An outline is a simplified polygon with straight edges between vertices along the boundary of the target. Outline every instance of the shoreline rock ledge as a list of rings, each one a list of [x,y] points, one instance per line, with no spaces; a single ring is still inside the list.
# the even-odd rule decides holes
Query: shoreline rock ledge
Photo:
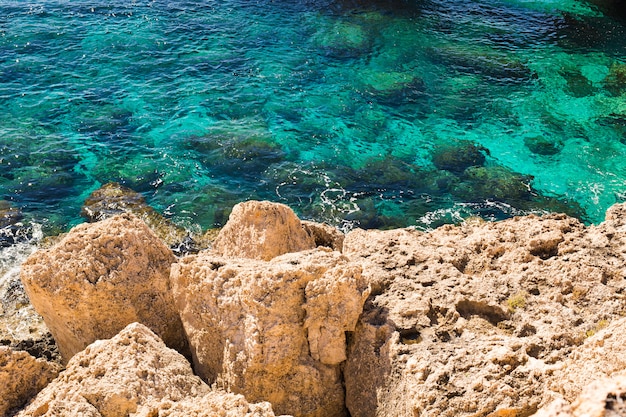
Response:
[[[5,349],[0,364],[0,414],[21,416],[191,416],[270,417],[280,413],[300,417],[453,417],[613,417],[626,415],[626,204],[608,209],[605,223],[590,227],[562,214],[519,217],[495,223],[473,220],[427,232],[412,230],[355,230],[345,235],[325,225],[301,221],[286,205],[253,201],[238,204],[212,247],[194,255],[178,257],[138,218],[128,213],[76,227],[54,246],[36,252],[23,264],[21,278],[34,308],[43,316],[63,355],[64,368]],[[18,373],[14,361],[31,364]],[[19,385],[28,389],[9,391]]]

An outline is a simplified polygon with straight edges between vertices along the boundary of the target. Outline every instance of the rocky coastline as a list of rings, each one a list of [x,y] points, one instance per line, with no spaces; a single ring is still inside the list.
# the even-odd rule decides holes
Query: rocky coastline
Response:
[[[139,198],[135,206],[119,199],[119,188],[111,186],[84,211],[89,220],[31,254],[21,267],[20,276],[28,306],[40,315],[30,317],[30,337],[41,343],[49,329],[51,337],[46,348],[33,349],[35,342],[22,335],[0,347],[0,416],[216,416],[389,417],[408,416],[521,417],[626,416],[626,204],[610,207],[603,223],[591,227],[563,214],[518,217],[495,223],[475,219],[425,232],[409,229],[339,231],[326,225],[300,220],[285,204],[251,201],[235,205],[227,224],[216,234],[189,236],[158,218]],[[0,320],[7,319],[9,308],[5,306]]]

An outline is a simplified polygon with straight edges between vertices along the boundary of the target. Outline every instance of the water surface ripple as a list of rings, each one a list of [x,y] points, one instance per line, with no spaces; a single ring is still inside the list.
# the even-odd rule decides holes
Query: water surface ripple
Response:
[[[272,1],[89,1],[41,0],[28,2],[4,0],[0,5],[0,197],[21,210],[27,219],[58,230],[80,222],[80,207],[88,194],[106,182],[117,181],[144,194],[153,206],[183,226],[208,228],[223,224],[232,205],[245,199],[267,199],[289,204],[300,216],[344,227],[432,227],[472,216],[499,219],[525,213],[566,212],[588,223],[600,222],[607,207],[626,198],[626,24],[619,10],[574,0]]]

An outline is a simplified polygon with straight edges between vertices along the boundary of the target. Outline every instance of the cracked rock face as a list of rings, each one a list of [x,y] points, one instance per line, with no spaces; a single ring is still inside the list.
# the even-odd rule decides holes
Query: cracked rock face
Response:
[[[175,309],[169,285],[170,266],[176,260],[171,251],[140,219],[130,214],[124,214],[95,223],[78,225],[53,247],[40,250],[31,255],[22,266],[21,278],[31,303],[44,319],[57,344],[65,362],[95,340],[111,338],[131,322],[142,322],[154,331],[171,347],[188,355],[188,348],[178,313]]]
[[[190,343],[195,369],[203,379],[234,392],[244,394],[249,401],[269,401],[276,412],[304,416],[346,416],[340,366],[346,359],[346,332],[353,332],[369,288],[361,276],[361,268],[338,253],[324,248],[314,250],[283,255],[268,261],[223,257],[210,252],[184,258],[172,267],[172,283],[177,305]]]
[[[76,415],[93,417],[154,416],[184,417],[209,416],[240,417],[274,417],[271,407],[268,403],[249,404],[242,396],[211,389],[197,377],[184,357],[166,346],[150,329],[138,323],[132,323],[111,339],[97,341],[73,357],[59,377],[51,382],[17,417],[37,416],[50,417]]]
[[[468,222],[458,227],[446,225],[428,234],[412,230],[372,231],[357,230],[348,234],[344,242],[344,254],[353,262],[360,263],[373,291],[349,346],[345,374],[347,406],[352,416],[529,416],[562,392],[574,397],[594,377],[592,372],[575,376],[570,388],[557,388],[565,379],[560,371],[567,358],[573,358],[588,338],[626,315],[626,283],[624,267],[626,260],[626,219],[619,214],[624,208],[618,205],[609,212],[605,223],[587,228],[576,220],[563,215],[531,216],[494,223]]]

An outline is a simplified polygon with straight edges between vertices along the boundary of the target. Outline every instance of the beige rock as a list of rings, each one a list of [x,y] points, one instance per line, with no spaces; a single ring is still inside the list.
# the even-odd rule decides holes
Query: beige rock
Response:
[[[326,224],[309,221],[301,221],[304,230],[314,239],[316,246],[324,246],[340,252],[343,250],[343,243],[345,236],[345,234],[336,228]]]
[[[77,415],[98,417],[149,416],[181,416],[270,417],[274,415],[269,404],[249,404],[242,396],[219,391],[213,391],[195,375],[186,359],[165,345],[150,329],[138,323],[132,323],[111,339],[96,341],[70,360],[65,371],[42,391],[37,396],[18,416],[22,417],[31,416],[45,417]]]
[[[562,366],[555,372],[548,385],[550,389],[569,401],[573,401],[589,383],[595,380],[604,380],[626,370],[626,318],[619,318],[610,323],[604,320],[596,324],[597,330],[587,331],[589,336],[582,345],[573,351],[563,362]]]
[[[176,260],[170,249],[166,247],[142,221],[130,214],[122,214],[98,223],[78,225],[54,246],[33,253],[22,266],[21,277],[32,305],[41,314],[55,339],[65,361],[94,341],[112,337],[128,324],[137,321],[144,323],[163,338],[167,345],[187,355],[188,349],[181,322],[173,303],[169,285],[170,264]]]
[[[573,354],[595,332],[606,323],[611,324],[626,314],[626,230],[621,205],[609,211],[609,220],[598,227],[586,227],[576,220],[563,215],[527,216],[495,223],[469,222],[459,226],[445,226],[428,233],[411,230],[373,231],[354,230],[345,237],[344,256],[363,267],[363,275],[372,285],[372,295],[351,339],[344,373],[347,405],[352,417],[375,416],[528,416],[564,390],[574,396],[589,379],[572,382],[570,388],[559,386],[559,369],[582,352]],[[614,337],[615,353],[606,355],[609,364],[601,361],[600,356],[586,355],[593,365],[572,364],[592,373],[606,365],[613,372],[623,367],[622,350],[616,346],[623,341]]]
[[[0,416],[5,416],[10,414],[20,408],[40,391],[52,380],[57,376],[61,369],[59,364],[36,358],[23,351],[14,351],[1,345],[0,350]]]
[[[171,279],[176,300],[191,347],[196,371],[206,381],[244,395],[251,401],[269,401],[277,412],[305,416],[344,416],[345,410],[340,364],[346,359],[346,332],[353,331],[369,290],[361,276],[361,267],[349,263],[340,253],[324,248],[280,256],[269,261],[226,258],[209,252],[187,257],[172,266]]]
[[[537,412],[533,417],[622,417],[626,416],[626,373],[622,373],[610,378],[604,378],[594,381],[585,388],[575,401],[571,404],[562,399],[557,399]]]
[[[290,208],[282,204],[263,201],[248,201],[234,206],[228,221],[219,234],[213,245],[215,252],[227,257],[237,257],[267,260],[286,253],[302,251],[316,247],[314,238],[304,230],[301,222]]]

